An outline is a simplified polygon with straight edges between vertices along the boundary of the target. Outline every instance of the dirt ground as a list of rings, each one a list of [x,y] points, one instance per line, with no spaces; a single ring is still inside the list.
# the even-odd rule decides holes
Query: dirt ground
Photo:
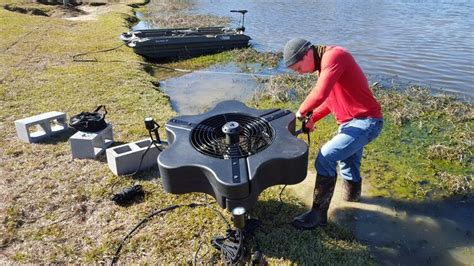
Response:
[[[77,21],[86,21],[97,20],[100,15],[105,14],[115,9],[117,5],[112,4],[102,5],[91,5],[69,6],[57,5],[49,6],[45,6],[40,8],[36,5],[26,4],[9,4],[4,7],[11,11],[33,15],[37,15],[46,16],[53,18],[63,18],[68,20]]]
[[[74,10],[70,12],[65,12],[63,16],[60,16],[69,20],[77,21],[96,20],[98,19],[99,15],[104,14],[113,10],[113,5],[92,6],[88,5],[82,5],[84,6],[79,6],[76,8],[80,11],[78,13]]]

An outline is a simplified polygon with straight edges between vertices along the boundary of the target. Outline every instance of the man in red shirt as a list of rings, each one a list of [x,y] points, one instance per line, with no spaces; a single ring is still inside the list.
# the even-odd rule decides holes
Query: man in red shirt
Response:
[[[294,218],[293,225],[299,229],[310,229],[327,224],[327,214],[335,187],[338,164],[343,182],[344,199],[350,201],[359,201],[361,192],[361,181],[360,170],[363,148],[380,134],[383,126],[383,117],[380,106],[369,89],[368,82],[362,71],[350,53],[342,47],[334,46],[314,46],[307,40],[296,38],[289,41],[284,47],[284,60],[287,67],[301,74],[316,72],[318,76],[318,80],[315,86],[300,106],[296,115],[300,120],[312,113],[306,127],[309,131],[313,131],[315,122],[330,114],[334,115],[340,127],[337,135],[328,142],[324,144],[318,154],[315,164],[317,174],[312,209]]]

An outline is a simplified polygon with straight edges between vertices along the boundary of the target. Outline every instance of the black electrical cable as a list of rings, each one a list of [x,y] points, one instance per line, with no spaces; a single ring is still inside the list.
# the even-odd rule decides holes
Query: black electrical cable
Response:
[[[310,147],[311,143],[310,137],[311,133],[311,132],[307,132],[309,133],[305,133],[307,134],[308,144],[308,149]]]
[[[193,263],[194,261],[193,265],[198,265],[197,262],[197,256],[203,244],[204,245],[207,247],[207,252],[202,256],[201,257],[201,258],[209,253],[209,245],[203,241],[200,241],[200,242],[194,256]],[[208,264],[210,264],[209,262]]]
[[[122,240],[117,248],[117,249],[110,265],[114,265],[117,263],[121,249],[125,243],[137,229],[148,221],[155,216],[181,207],[185,207],[194,208],[200,206],[204,206],[208,204],[200,203],[189,203],[191,204],[183,205],[171,205],[165,208],[155,211],[150,214],[136,225]]]
[[[202,240],[199,244],[197,249],[194,255],[193,264],[193,265],[197,265],[197,256],[201,248],[204,243]]]
[[[223,220],[226,225],[227,229],[227,231],[231,230],[231,226],[230,224],[225,218],[222,213],[212,207],[208,200],[208,195],[206,194],[204,194],[205,199],[205,203],[207,207],[208,207],[216,213],[217,213],[219,217]],[[194,263],[194,265],[197,265],[197,256],[201,248],[204,243],[204,241],[201,241],[196,251],[193,259]],[[206,246],[210,246],[208,245],[206,244]]]
[[[118,49],[123,46],[127,44],[127,42],[125,42],[120,45],[115,47],[101,50],[89,52],[81,53],[73,55],[73,57],[72,57],[74,62],[98,62],[98,60],[96,58],[92,59],[83,59],[79,58],[78,60],[78,57],[91,54],[95,54],[100,53],[112,51]]]
[[[270,214],[270,217],[272,217],[276,215],[280,212],[282,208],[284,203],[282,198],[282,194],[285,189],[287,186],[288,185],[284,185],[279,194],[279,206],[278,206],[276,211]]]
[[[205,194],[205,200],[208,207],[210,208],[219,215],[226,224],[227,228],[227,230],[231,230],[231,226],[230,224],[225,218],[222,213],[215,209],[209,204],[207,194]]]
[[[194,70],[176,68],[165,66],[155,64],[141,61],[131,60],[123,61],[125,60],[104,60],[100,61],[95,58],[91,59],[85,58],[87,59],[76,58],[84,55],[105,52],[112,51],[117,49],[124,45],[128,44],[125,43],[121,45],[113,48],[103,50],[77,54],[73,56],[73,62],[77,62],[100,63],[136,63],[141,65],[173,71],[181,72],[186,73],[196,72],[203,73],[225,74],[240,75],[245,75],[260,76],[271,77],[274,75],[252,73],[254,74],[243,73],[223,72],[199,71],[192,71]]]
[[[101,61],[100,61],[95,58],[94,59],[84,58],[86,59],[78,58],[85,55],[101,53],[116,50],[123,46],[127,44],[127,42],[124,42],[124,43],[120,45],[115,47],[97,51],[88,52],[76,54],[72,56],[73,60],[73,62],[84,62],[105,63],[137,63],[142,65],[149,66],[157,68],[160,68],[172,71],[185,72],[192,72],[191,70],[175,68],[164,66],[156,65],[156,64],[138,61],[111,60]]]
[[[157,144],[161,144],[156,140],[154,139],[152,133],[151,135],[151,131],[148,131],[150,138],[151,142],[148,146],[144,153],[141,156],[139,164],[136,170],[133,172],[129,174],[124,175],[122,176],[128,177],[135,176],[139,171],[143,162],[144,158],[150,149],[153,144],[161,153],[164,150],[157,145]],[[118,179],[117,181],[113,183],[110,189],[111,192],[109,193],[114,194],[113,189],[115,186],[119,181]]]
[[[113,201],[117,204],[119,205],[123,205],[123,206],[127,204],[137,200],[137,199],[142,200],[144,199],[145,195],[145,191],[144,191],[142,186],[140,185],[134,185],[134,186],[126,188],[120,192],[114,195],[111,199]]]
[[[161,153],[164,150],[156,145],[161,143],[154,139],[152,133],[151,135],[151,131],[148,131],[151,141],[144,153],[141,156],[139,164],[136,170],[133,172],[129,174],[124,175],[122,176],[128,177],[136,175],[139,171],[143,162],[143,160],[146,154],[147,154],[153,144]]]

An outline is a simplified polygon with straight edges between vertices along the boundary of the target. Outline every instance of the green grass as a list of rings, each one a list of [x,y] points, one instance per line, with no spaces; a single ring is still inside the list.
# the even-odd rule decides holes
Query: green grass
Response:
[[[435,200],[456,195],[466,195],[471,193],[474,187],[473,166],[474,145],[471,143],[474,138],[474,106],[468,103],[464,103],[447,96],[431,96],[427,89],[416,87],[409,88],[403,92],[375,86],[373,89],[382,106],[385,120],[384,128],[381,135],[372,143],[365,148],[362,166],[362,175],[370,182],[372,195],[390,197],[395,199],[416,200],[422,200],[429,198]],[[299,104],[304,98],[314,81],[313,76],[302,76],[297,78],[288,76],[281,76],[267,82],[262,93],[253,100],[253,104],[262,108],[269,108],[275,106],[292,110],[296,110]],[[332,137],[338,129],[335,120],[331,115],[316,124],[316,129],[312,136],[309,167],[313,167],[314,156],[320,147]]]
[[[0,124],[1,166],[2,176],[0,187],[2,202],[0,209],[1,252],[6,263],[85,263],[90,264],[109,263],[121,239],[142,219],[154,210],[174,204],[186,204],[192,202],[204,202],[201,194],[173,195],[164,193],[155,170],[141,174],[135,179],[114,176],[107,166],[104,155],[95,160],[72,160],[67,136],[58,137],[43,144],[26,144],[17,139],[14,124],[15,120],[53,110],[65,112],[68,116],[94,109],[97,105],[105,104],[109,113],[105,119],[113,124],[115,141],[121,143],[135,141],[148,136],[143,125],[143,117],[153,116],[160,125],[175,115],[170,106],[168,97],[155,86],[158,80],[147,73],[141,58],[125,47],[106,53],[91,55],[100,61],[121,60],[126,62],[118,63],[72,62],[72,56],[79,53],[104,49],[120,45],[119,34],[127,29],[132,12],[129,6],[115,4],[112,11],[99,17],[98,21],[74,21],[16,13],[0,9],[0,60]],[[266,233],[258,232],[262,247],[270,263],[371,264],[367,248],[356,241],[344,227],[332,224],[327,229],[301,233],[287,224],[275,225],[289,221],[291,217],[303,210],[302,204],[287,192],[283,194],[285,204],[281,212],[270,218],[266,209],[277,209],[279,188],[275,187],[264,192],[254,211],[255,215],[261,216]],[[201,240],[205,243],[199,260],[206,262],[216,253],[207,246],[212,236],[225,234],[225,225],[210,208],[201,208],[179,209],[151,220],[132,237],[123,248],[119,262],[125,264],[137,263],[146,264],[191,263]],[[142,203],[124,207],[116,206],[110,199],[112,193],[137,182],[143,185],[146,195]],[[239,60],[230,52],[166,64],[173,67],[197,69],[216,63]],[[158,79],[165,79],[178,73],[158,73]],[[230,220],[229,213],[225,212],[226,219]],[[1,5],[9,2],[0,0]]]
[[[121,45],[117,35],[128,30],[128,21],[134,21],[130,7],[123,5],[114,5],[113,10],[94,21],[81,22],[16,13],[0,9],[0,94],[1,195],[0,218],[0,252],[5,255],[6,263],[109,263],[121,239],[142,219],[153,211],[170,205],[204,201],[202,194],[171,195],[164,192],[155,171],[140,174],[135,179],[114,176],[108,168],[103,155],[96,160],[72,160],[67,137],[59,137],[43,144],[24,144],[17,139],[13,123],[17,119],[53,110],[62,111],[70,116],[105,103],[109,113],[106,120],[113,124],[115,141],[121,143],[129,142],[148,137],[143,125],[143,117],[152,116],[161,125],[175,114],[171,108],[168,97],[159,90],[158,81],[181,74],[151,67],[125,46],[111,52],[86,56],[95,58],[102,63],[72,62],[72,56],[79,53],[104,49]],[[373,87],[383,108],[386,122],[382,135],[366,148],[362,171],[372,188],[372,195],[414,200],[472,193],[473,107],[446,97],[432,97],[424,90],[416,88],[401,92]],[[288,225],[289,219],[304,210],[303,203],[286,190],[282,196],[284,203],[278,213],[280,187],[273,187],[263,192],[251,214],[263,221],[263,229],[256,234],[269,264],[373,264],[367,247],[356,240],[348,228],[332,223],[324,230],[301,232]],[[226,226],[211,208],[181,208],[152,219],[132,236],[122,250],[119,262],[125,264],[137,263],[143,264],[191,263],[200,242],[204,243],[198,257],[201,262],[207,262],[216,254],[208,244],[213,236],[224,234]],[[295,110],[314,80],[311,76],[296,80],[286,77],[273,78],[262,95],[258,95],[252,105],[261,108],[282,108]],[[275,66],[282,54],[258,53],[252,49],[227,52],[163,64],[168,67],[194,70],[229,62],[247,62]],[[115,206],[110,198],[113,193],[138,182],[146,191],[145,201],[126,207]],[[317,128],[311,139],[310,168],[316,151],[338,130],[334,118],[329,116],[317,124]],[[0,0],[0,5],[13,2]],[[117,63],[106,63],[112,60],[124,61]],[[223,213],[230,220],[228,212]]]

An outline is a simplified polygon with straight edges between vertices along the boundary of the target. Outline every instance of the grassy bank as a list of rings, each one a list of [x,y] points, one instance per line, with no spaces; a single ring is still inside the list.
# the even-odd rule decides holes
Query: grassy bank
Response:
[[[95,160],[72,160],[67,134],[42,144],[24,144],[17,139],[13,124],[14,120],[53,110],[65,112],[70,116],[104,103],[108,110],[107,120],[113,124],[115,142],[123,143],[147,137],[142,120],[151,115],[161,124],[174,115],[167,97],[155,86],[156,80],[147,74],[141,58],[125,47],[106,53],[91,55],[102,63],[72,62],[72,56],[79,53],[104,49],[120,45],[118,35],[127,29],[132,12],[129,6],[114,4],[109,12],[92,21],[76,21],[17,13],[0,8],[0,56],[3,63],[0,67],[0,123],[1,165],[0,194],[2,201],[0,208],[1,233],[0,263],[109,263],[120,241],[139,221],[153,211],[174,204],[184,204],[203,201],[202,195],[193,194],[176,196],[164,193],[155,170],[142,174],[135,179],[114,176],[107,167],[104,155]],[[287,193],[283,193],[284,205],[279,213],[269,216],[277,210],[279,188],[275,187],[263,193],[253,213],[263,220],[265,232],[258,233],[261,246],[270,263],[371,264],[367,248],[356,241],[345,228],[331,223],[327,229],[301,233],[284,223],[303,209],[300,202]],[[198,261],[207,262],[216,254],[208,244],[212,236],[224,234],[226,226],[210,208],[182,208],[151,220],[127,241],[120,256],[120,263],[191,263],[202,240],[204,244],[197,256]],[[142,203],[120,208],[110,200],[112,193],[137,182],[143,185],[147,195]],[[167,65],[193,69],[234,57],[231,52]],[[162,72],[162,78],[177,74]],[[112,60],[120,60],[125,62],[107,63]]]
[[[375,83],[372,88],[383,109],[385,121],[383,132],[380,137],[366,147],[363,158],[362,175],[370,182],[372,189],[372,196],[384,196],[401,200],[423,200],[427,199],[438,200],[449,197],[470,195],[474,187],[473,166],[474,144],[474,105],[467,103],[461,102],[452,97],[444,96],[432,96],[427,88],[413,87],[402,90],[394,88],[383,88]],[[254,104],[263,108],[273,106],[295,110],[307,94],[316,80],[314,76],[280,76],[269,81],[262,80],[264,89],[254,100]],[[311,162],[321,146],[334,135],[337,130],[337,126],[333,117],[329,116],[317,123],[311,146]]]

